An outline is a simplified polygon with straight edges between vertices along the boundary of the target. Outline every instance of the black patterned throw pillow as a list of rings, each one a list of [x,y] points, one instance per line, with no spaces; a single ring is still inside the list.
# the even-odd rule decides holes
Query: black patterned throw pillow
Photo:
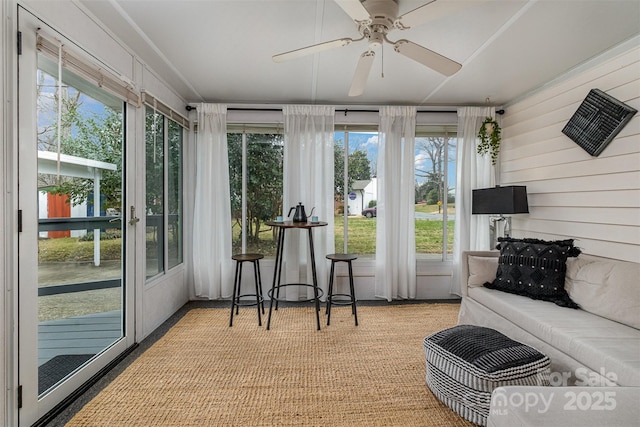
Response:
[[[499,243],[497,247],[500,251],[497,273],[494,281],[485,283],[485,287],[525,296],[535,299],[550,301],[560,306],[572,308],[579,308],[579,306],[571,300],[564,287],[566,268],[566,261],[568,257],[575,257],[579,255],[581,250],[573,246],[573,240],[546,241],[537,239],[498,238]]]

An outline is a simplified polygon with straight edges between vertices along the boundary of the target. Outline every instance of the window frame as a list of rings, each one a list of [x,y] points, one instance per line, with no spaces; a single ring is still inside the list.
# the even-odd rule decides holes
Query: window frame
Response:
[[[248,231],[247,216],[248,209],[247,202],[247,190],[248,168],[247,163],[249,156],[248,151],[248,146],[249,142],[247,136],[249,134],[278,134],[282,136],[282,144],[284,144],[284,134],[282,124],[278,122],[276,123],[270,123],[262,124],[258,123],[246,124],[227,124],[227,135],[232,134],[241,134],[241,169],[242,173],[241,184],[241,253],[247,253],[247,229]],[[275,247],[274,250],[274,255],[269,255],[265,254],[265,259],[275,259]],[[286,212],[281,212],[279,214],[286,218]],[[283,164],[281,170],[284,173]],[[233,236],[232,238],[232,246],[233,244]],[[228,165],[231,166],[231,161]],[[275,220],[275,217],[271,219]]]
[[[181,159],[181,171],[179,181],[180,185],[179,194],[184,194],[185,178],[184,174],[185,154],[185,126],[188,126],[188,121],[178,120],[165,114],[166,106],[162,109],[157,109],[159,102],[147,94],[145,101],[145,108],[144,112],[145,122],[144,130],[145,136],[145,171],[144,184],[145,194],[144,198],[145,206],[145,222],[144,227],[145,231],[144,242],[146,243],[146,231],[148,226],[146,222],[147,201],[146,156],[147,133],[146,118],[149,113],[154,114],[162,118],[162,138],[163,160],[162,169],[163,173],[162,182],[162,220],[163,246],[157,250],[162,250],[162,269],[158,269],[153,275],[147,276],[147,249],[145,244],[143,252],[145,282],[148,283],[166,275],[171,271],[184,265],[184,243],[185,239],[184,228],[184,197],[180,197],[180,240],[181,247],[179,251],[182,255],[181,260],[174,265],[170,265],[169,248],[169,213],[170,209],[169,168],[169,150],[170,146],[169,129],[169,122],[174,123],[181,131],[180,145]],[[153,99],[153,103],[147,101]]]
[[[340,130],[337,125],[334,131],[334,144],[337,142],[336,133],[344,133],[344,142],[343,151],[344,155],[343,162],[343,183],[347,184],[349,171],[348,166],[349,162],[350,134],[362,134],[379,135],[378,123],[369,125],[343,126]],[[343,207],[342,219],[343,227],[343,234],[341,238],[343,245],[342,252],[349,253],[348,217],[349,213],[348,207],[349,185],[344,185],[342,197]],[[376,252],[372,253],[359,253],[359,257],[367,259],[375,259]],[[371,171],[371,177],[375,178],[375,171]],[[374,232],[373,238],[375,247],[376,236]],[[335,249],[338,250],[337,246]]]
[[[431,136],[444,137],[443,158],[443,179],[446,185],[449,181],[451,175],[449,171],[451,141],[456,140],[452,148],[457,148],[457,125],[417,125],[415,138],[426,138]],[[442,204],[442,221],[443,225],[442,232],[442,241],[440,257],[436,257],[437,254],[429,254],[416,251],[416,259],[420,261],[428,261],[426,262],[440,261],[445,262],[453,260],[453,242],[449,248],[448,240],[449,236],[448,227],[449,216],[448,209],[448,197],[444,197]],[[457,173],[457,162],[456,169],[453,174],[454,179]],[[452,218],[455,222],[455,213]],[[447,195],[449,191],[447,187]]]

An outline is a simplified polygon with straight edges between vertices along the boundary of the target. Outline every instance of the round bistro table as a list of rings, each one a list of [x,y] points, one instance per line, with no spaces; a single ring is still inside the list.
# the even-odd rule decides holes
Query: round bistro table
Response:
[[[320,299],[322,292],[318,287],[313,239],[313,228],[327,226],[328,222],[313,222],[273,221],[264,223],[269,226],[278,228],[278,235],[274,275],[271,289],[268,294],[270,298],[270,305],[267,326],[269,331],[274,301],[276,302],[276,310],[278,309],[279,293],[280,289],[289,286],[305,286],[312,287],[314,291],[314,297],[310,300],[304,301],[314,301],[316,309],[317,330],[321,330],[319,317],[320,307]],[[281,275],[283,255],[285,236],[285,232],[290,229],[307,230],[312,272],[312,284],[302,283],[297,283],[281,284]]]

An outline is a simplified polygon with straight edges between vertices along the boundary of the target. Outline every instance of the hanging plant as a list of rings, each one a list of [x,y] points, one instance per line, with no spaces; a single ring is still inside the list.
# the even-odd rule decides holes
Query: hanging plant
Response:
[[[477,154],[484,155],[488,153],[491,155],[491,161],[492,165],[496,164],[498,155],[500,150],[501,134],[501,129],[497,122],[492,117],[486,117],[479,130],[478,137],[480,139],[480,143],[477,148]]]

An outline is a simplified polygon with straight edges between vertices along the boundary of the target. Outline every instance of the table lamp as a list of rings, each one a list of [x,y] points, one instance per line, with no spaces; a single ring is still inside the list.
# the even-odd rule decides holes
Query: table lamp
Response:
[[[472,191],[472,214],[483,214],[498,215],[490,217],[490,221],[495,233],[497,222],[503,222],[503,233],[504,237],[509,237],[511,233],[511,217],[504,214],[510,214],[529,213],[526,189],[526,186],[497,186],[492,188],[476,189]],[[491,241],[495,242],[498,236]]]

